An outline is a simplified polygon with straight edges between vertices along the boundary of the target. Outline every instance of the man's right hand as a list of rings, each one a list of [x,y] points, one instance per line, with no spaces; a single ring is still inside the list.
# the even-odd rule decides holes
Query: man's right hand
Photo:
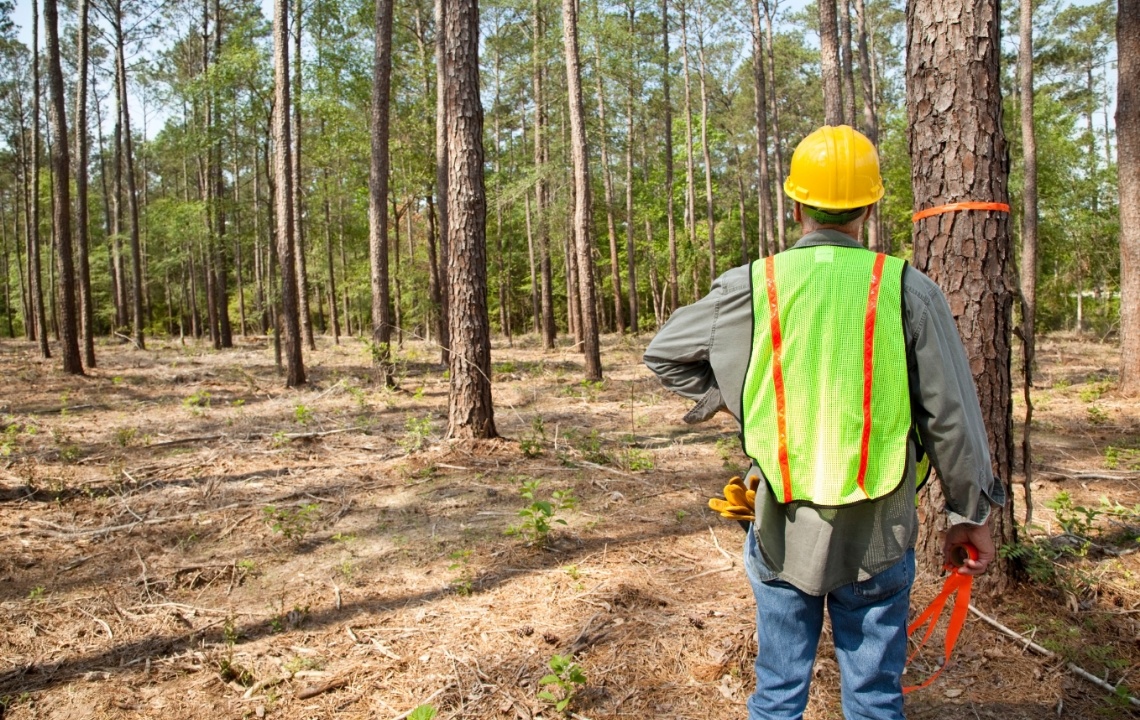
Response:
[[[989,522],[979,525],[965,523],[954,525],[946,533],[943,544],[944,559],[945,563],[952,563],[955,559],[952,554],[955,547],[969,543],[977,549],[978,553],[977,559],[966,558],[958,568],[957,573],[966,575],[977,576],[985,573],[989,566],[996,556],[996,551],[992,538]]]
[[[709,391],[705,393],[692,409],[683,417],[683,422],[690,425],[705,422],[721,410],[727,410],[722,397],[719,387],[714,386]]]

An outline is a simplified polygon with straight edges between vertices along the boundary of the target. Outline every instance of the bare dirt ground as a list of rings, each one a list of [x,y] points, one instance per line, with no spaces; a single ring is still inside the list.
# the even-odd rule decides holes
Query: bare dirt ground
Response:
[[[500,440],[474,444],[445,442],[447,380],[434,349],[409,342],[400,350],[400,390],[374,386],[364,344],[323,340],[308,360],[312,383],[300,392],[283,389],[267,339],[241,339],[232,352],[156,340],[145,353],[118,344],[99,347],[99,367],[86,378],[67,378],[28,343],[3,341],[0,351],[0,712],[4,718],[401,718],[428,703],[444,718],[553,718],[564,689],[540,684],[554,655],[572,656],[584,674],[566,711],[579,718],[743,718],[752,683],[754,604],[738,558],[743,533],[705,507],[741,461],[728,416],[691,429],[678,423],[688,404],[665,393],[638,361],[647,338],[605,338],[605,383],[583,384],[580,358],[568,348],[544,355],[533,336],[494,344],[494,392]],[[1044,341],[1035,399],[1033,543],[1025,558],[1034,578],[998,596],[975,597],[977,607],[1058,655],[1043,659],[971,616],[952,664],[934,686],[907,698],[911,718],[1130,718],[1126,693],[1140,688],[1140,573],[1135,506],[1140,505],[1140,410],[1114,393],[1115,348],[1074,336]],[[807,718],[839,719],[838,673],[825,637]],[[915,588],[916,609],[936,594],[942,580],[927,568]],[[1071,673],[1071,662],[1121,688],[1116,697]],[[919,677],[933,668],[941,651],[935,646],[914,663]]]

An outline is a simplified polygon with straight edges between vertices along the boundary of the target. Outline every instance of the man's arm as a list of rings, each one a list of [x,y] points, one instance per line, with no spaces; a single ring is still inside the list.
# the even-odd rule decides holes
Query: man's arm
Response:
[[[686,398],[701,401],[701,406],[712,405],[709,416],[721,405],[710,393],[719,396],[716,380],[709,358],[718,306],[722,291],[715,285],[710,293],[694,304],[677,309],[649,344],[642,361],[660,380],[665,388]]]

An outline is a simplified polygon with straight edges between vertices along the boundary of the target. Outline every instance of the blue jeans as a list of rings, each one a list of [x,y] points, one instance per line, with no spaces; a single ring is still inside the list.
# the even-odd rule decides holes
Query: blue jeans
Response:
[[[904,720],[901,676],[906,662],[909,597],[915,574],[914,550],[909,550],[899,562],[866,581],[844,585],[823,596],[812,596],[777,578],[764,564],[753,530],[749,531],[743,559],[757,604],[758,656],[755,665],[757,680],[755,693],[747,700],[750,720],[800,720],[808,701],[808,693],[822,625],[825,604],[831,620],[835,649],[840,670],[842,706],[846,720]]]

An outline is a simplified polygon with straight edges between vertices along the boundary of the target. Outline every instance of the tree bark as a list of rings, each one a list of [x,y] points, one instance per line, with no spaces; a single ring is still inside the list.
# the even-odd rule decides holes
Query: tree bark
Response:
[[[1018,57],[1021,103],[1020,114],[1023,155],[1022,233],[1020,275],[1022,322],[1020,333],[1023,346],[1023,396],[1026,405],[1022,441],[1022,451],[1026,513],[1025,525],[1029,527],[1032,519],[1032,454],[1031,431],[1033,414],[1032,387],[1035,358],[1035,339],[1038,227],[1037,158],[1034,120],[1033,31],[1033,0],[1020,0],[1020,43]]]
[[[38,0],[33,0],[33,69],[32,134],[32,185],[31,189],[32,221],[28,253],[29,263],[29,286],[32,290],[35,307],[36,338],[43,358],[50,358],[51,354],[48,342],[48,328],[43,286],[40,231],[40,159],[41,155],[39,47],[38,38],[39,14]]]
[[[773,15],[774,9],[769,7],[768,0],[761,0],[764,10],[767,45],[768,65],[771,91],[770,95],[773,145],[775,151],[776,201],[776,237],[778,246],[775,251],[783,251],[786,247],[786,227],[785,194],[779,189],[782,182],[784,165],[776,83],[776,72],[774,46]]]
[[[273,110],[273,136],[276,155],[274,165],[275,183],[277,250],[281,282],[282,318],[275,331],[279,338],[283,328],[285,337],[286,387],[295,387],[305,384],[306,378],[303,361],[297,287],[293,216],[292,161],[292,147],[290,121],[290,98],[288,16],[288,0],[274,0],[274,17],[273,22],[275,94]]]
[[[635,79],[637,72],[636,50],[637,42],[635,21],[636,6],[634,0],[628,0],[627,8],[628,14],[629,56],[630,75],[627,90],[626,191],[626,250],[629,328],[632,333],[637,334],[639,329],[636,262],[634,238],[633,153],[635,95]]]
[[[302,147],[303,133],[301,104],[302,84],[302,57],[301,48],[302,32],[303,0],[295,0],[293,37],[295,49],[294,58],[294,82],[293,109],[294,117],[292,127],[295,145],[293,157],[293,213],[295,253],[300,319],[304,339],[310,350],[316,350],[310,307],[304,220],[304,187],[302,179]]]
[[[691,249],[695,257],[697,249],[695,210],[695,171],[693,153],[692,111],[690,75],[688,57],[687,12],[687,0],[680,0],[680,14],[682,71],[684,86],[685,139],[686,161],[686,189],[685,224]],[[694,302],[701,297],[697,280],[697,267],[695,263],[691,266],[693,283],[691,290],[691,297]]]
[[[371,157],[369,181],[369,233],[372,322],[373,361],[378,371],[378,379],[386,386],[393,387],[395,382],[391,350],[392,325],[388,251],[388,231],[387,200],[389,188],[389,146],[390,88],[392,57],[393,0],[375,0],[375,36],[370,134],[371,138]]]
[[[999,17],[996,0],[935,0],[931,2],[911,1],[907,9],[907,106],[915,211],[966,201],[1007,202],[1008,153],[1001,123]],[[972,369],[988,434],[994,473],[1006,487],[1007,505],[994,511],[991,526],[997,546],[1017,542],[1011,482],[1013,454],[1010,364],[1011,311],[1013,296],[1010,278],[1011,255],[1008,214],[994,211],[960,211],[931,216],[914,224],[914,265],[942,286],[956,319]],[[940,533],[945,523],[930,521],[921,528],[918,548],[935,567],[941,564]],[[940,493],[935,482],[922,507],[929,521],[939,516]],[[987,586],[1003,587],[1012,565],[999,557],[1001,572],[988,576]]]
[[[825,121],[827,125],[835,126],[843,124],[843,98],[841,86],[841,68],[840,64],[836,0],[819,0],[822,87],[824,99]]]
[[[665,193],[666,191],[669,264],[668,284],[669,288],[669,306],[670,314],[679,307],[678,251],[676,235],[674,203],[674,164],[672,138],[672,108],[670,96],[670,62],[668,0],[661,0],[663,53],[662,58],[662,79],[664,114]]]
[[[844,124],[854,127],[856,123],[855,94],[852,55],[852,37],[850,16],[851,10],[851,0],[839,0],[839,27],[842,79]]]
[[[867,18],[864,0],[854,0],[857,28],[857,42],[859,57],[860,75],[863,97],[864,133],[874,145],[878,146],[878,128],[877,109],[874,86],[872,80],[872,62],[868,48]],[[890,253],[889,243],[881,232],[879,205],[876,203],[865,225],[867,229],[868,247],[875,252]]]
[[[550,248],[549,211],[545,175],[549,158],[545,135],[546,129],[546,113],[544,87],[546,65],[542,48],[545,32],[545,19],[542,13],[541,0],[533,0],[533,60],[532,83],[535,109],[534,136],[535,169],[536,175],[535,192],[540,261],[543,347],[547,351],[554,349],[557,330],[555,323],[553,296],[553,272]]]
[[[759,0],[750,0],[749,5],[752,18],[752,55],[753,69],[754,111],[757,129],[758,183],[759,208],[758,233],[759,257],[765,257],[773,252],[772,205],[768,150],[767,93],[764,63],[763,32],[761,22]]]
[[[114,35],[116,46],[116,60],[119,100],[123,140],[124,171],[126,176],[130,239],[132,258],[132,321],[135,346],[141,349],[145,348],[143,301],[143,283],[138,198],[134,166],[133,146],[129,112],[125,55],[125,39],[122,27],[122,0],[116,0],[114,14]]]
[[[70,160],[67,140],[69,136],[66,121],[66,101],[60,57],[57,0],[45,0],[44,19],[48,64],[50,99],[49,117],[54,140],[52,145],[53,223],[55,231],[59,280],[59,324],[63,369],[67,374],[84,375],[79,345],[79,321],[77,309],[72,241],[70,190]]]
[[[446,125],[445,91],[446,79],[444,75],[445,59],[445,30],[448,0],[435,0],[437,102],[435,123],[436,137],[436,186],[438,201],[437,205],[439,236],[439,263],[442,270],[439,274],[440,291],[439,322],[438,331],[442,364],[449,364],[450,335],[450,297],[448,272],[450,251],[449,244],[450,233],[449,228],[450,219],[448,199],[449,195],[448,140],[448,129]]]
[[[617,331],[624,334],[626,327],[624,318],[619,255],[618,251],[616,227],[613,204],[614,200],[613,183],[607,148],[606,101],[601,61],[600,39],[595,39],[595,75],[597,86],[597,92],[599,132],[599,142],[602,170],[605,208],[606,212],[610,257],[611,290],[614,307],[614,325]],[[596,23],[600,25],[600,20],[596,18]]]
[[[491,391],[490,331],[487,309],[486,260],[486,204],[484,178],[483,111],[479,94],[479,36],[477,0],[445,0],[444,47],[444,90],[447,137],[449,236],[449,316],[451,336],[448,437],[485,439],[496,437]]]
[[[709,124],[707,74],[707,65],[704,46],[704,19],[702,6],[698,5],[698,19],[700,23],[697,34],[699,69],[699,81],[701,97],[701,136],[705,183],[706,217],[707,224],[710,274],[709,279],[710,286],[717,276],[716,235],[711,158],[708,129]]]
[[[1117,166],[1120,215],[1121,291],[1121,391],[1129,395],[1140,395],[1140,39],[1136,30],[1140,25],[1140,0],[1119,0],[1117,19],[1118,68],[1116,126],[1117,130]]]
[[[94,348],[94,309],[91,285],[89,252],[88,153],[87,112],[89,49],[89,0],[79,0],[78,56],[77,68],[75,130],[76,172],[76,239],[81,309],[80,327],[83,339],[84,362],[88,369],[96,367],[96,358]]]

